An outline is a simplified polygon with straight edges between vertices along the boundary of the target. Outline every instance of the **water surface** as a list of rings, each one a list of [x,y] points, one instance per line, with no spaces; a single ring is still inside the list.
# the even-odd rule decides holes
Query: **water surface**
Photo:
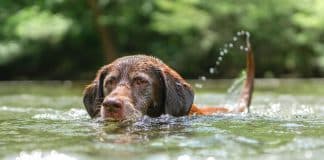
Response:
[[[144,117],[134,123],[101,123],[90,119],[83,107],[81,94],[84,83],[60,82],[0,82],[0,159],[68,159],[109,159],[120,160],[124,159],[147,160],[182,160],[199,159],[203,160],[228,159],[322,159],[324,148],[324,89],[323,80],[258,80],[250,114],[228,115],[199,116],[174,118],[166,115],[158,118]],[[200,105],[218,105],[233,102],[226,92],[232,81],[228,80],[210,81],[203,83],[203,89],[197,89],[195,102]]]

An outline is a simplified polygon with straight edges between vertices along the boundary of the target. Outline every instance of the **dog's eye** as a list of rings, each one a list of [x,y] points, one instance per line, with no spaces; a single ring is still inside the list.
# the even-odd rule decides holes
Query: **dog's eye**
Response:
[[[113,85],[117,82],[117,78],[115,77],[109,77],[107,80],[107,85]]]
[[[141,77],[135,77],[133,80],[133,84],[137,85],[141,85],[146,84],[149,82],[147,80]]]

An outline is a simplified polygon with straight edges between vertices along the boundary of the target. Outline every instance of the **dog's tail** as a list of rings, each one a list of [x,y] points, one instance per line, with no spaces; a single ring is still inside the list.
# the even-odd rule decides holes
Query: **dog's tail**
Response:
[[[238,105],[234,110],[234,112],[240,112],[249,111],[249,107],[251,102],[254,88],[254,83],[255,69],[254,56],[250,42],[248,33],[246,33],[246,45],[247,49],[246,64],[246,77],[241,94],[239,100]]]
[[[239,100],[236,108],[232,110],[231,110],[226,107],[201,107],[203,108],[197,107],[194,103],[192,106],[189,114],[192,115],[210,115],[216,113],[226,113],[230,112],[234,113],[238,113],[242,112],[249,111],[249,107],[251,102],[254,88],[254,82],[255,68],[254,57],[253,53],[249,39],[249,35],[250,34],[246,33],[246,46],[247,50],[246,63],[246,78],[244,82],[243,88],[241,92]]]

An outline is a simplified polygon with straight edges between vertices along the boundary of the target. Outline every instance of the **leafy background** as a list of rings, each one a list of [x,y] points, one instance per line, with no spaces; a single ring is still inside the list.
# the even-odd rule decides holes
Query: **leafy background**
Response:
[[[256,58],[257,77],[323,77],[324,70],[324,0],[266,0],[262,1],[258,0],[157,0],[153,1],[147,0],[24,0],[17,1],[2,0],[0,8],[0,80],[21,80],[74,79],[83,80],[93,78],[96,71],[99,67],[121,56],[138,53],[153,55],[161,59],[181,73],[186,78],[196,78],[201,75],[207,75],[212,78],[223,78],[232,77],[238,74],[244,66],[244,55],[238,50],[233,50],[224,57],[224,61],[217,69],[219,73],[210,75],[209,68],[214,66],[219,54],[219,50],[236,35],[237,31],[246,30],[252,34],[251,39]]]

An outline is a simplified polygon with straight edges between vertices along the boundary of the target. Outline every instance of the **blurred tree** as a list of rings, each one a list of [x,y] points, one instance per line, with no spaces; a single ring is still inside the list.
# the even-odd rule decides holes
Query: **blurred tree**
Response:
[[[116,50],[111,38],[110,33],[107,27],[102,23],[101,18],[103,16],[99,5],[98,6],[97,0],[88,0],[89,5],[93,13],[94,17],[94,22],[96,26],[98,33],[101,39],[102,47],[107,59],[107,62],[111,62],[117,57],[116,54]]]
[[[257,77],[274,76],[278,77],[289,76],[307,77],[324,75],[324,27],[324,1],[318,0],[308,1],[302,0],[297,3],[295,0],[267,0],[263,1],[255,0],[177,0],[173,1],[159,0],[152,1],[138,0],[93,0],[81,1],[73,0],[69,1],[59,0],[35,0],[31,1],[23,0],[16,2],[8,0],[2,0],[0,7],[0,70],[0,79],[87,79],[94,76],[94,72],[102,65],[119,56],[137,53],[151,54],[160,58],[183,74],[186,78],[195,78],[201,75],[207,75],[210,67],[214,67],[220,53],[220,48],[232,41],[237,31],[246,30],[252,34],[252,44],[256,53]],[[244,64],[244,55],[240,52],[239,46],[235,46],[225,57],[218,69],[218,74],[209,75],[209,77],[233,77],[239,73]]]

